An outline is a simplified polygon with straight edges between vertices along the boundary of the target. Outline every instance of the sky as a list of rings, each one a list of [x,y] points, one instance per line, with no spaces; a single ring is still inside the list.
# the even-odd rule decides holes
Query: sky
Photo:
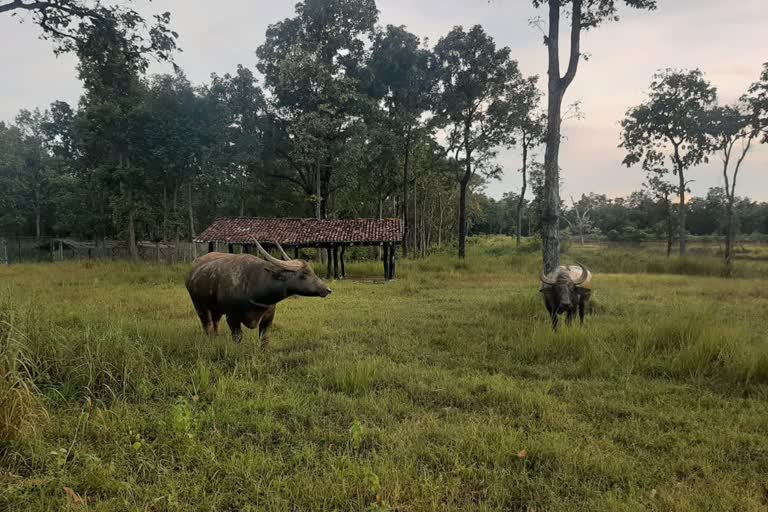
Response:
[[[580,101],[584,118],[564,121],[560,161],[565,185],[560,194],[567,201],[589,191],[619,197],[640,188],[645,177],[639,167],[623,167],[619,123],[627,109],[643,101],[652,76],[657,70],[667,68],[700,68],[718,90],[722,103],[734,101],[758,78],[763,63],[768,61],[768,41],[765,36],[768,19],[766,0],[658,0],[659,8],[653,12],[621,9],[622,20],[586,33],[582,40],[582,49],[590,58],[581,62],[576,79],[566,95],[565,103]],[[255,50],[263,41],[267,25],[293,15],[295,0],[226,0],[213,7],[209,0],[137,0],[133,5],[145,15],[170,10],[173,28],[180,34],[179,44],[183,51],[175,60],[195,84],[207,81],[211,73],[233,72],[238,64],[255,68]],[[456,25],[471,26],[479,23],[494,38],[498,46],[509,46],[524,75],[539,75],[541,89],[545,89],[546,52],[541,31],[531,21],[547,13],[532,8],[530,0],[377,0],[381,24],[403,25],[432,44]],[[11,121],[21,108],[44,108],[56,99],[76,103],[82,89],[76,77],[76,59],[70,55],[55,57],[48,42],[37,39],[39,31],[35,25],[4,15],[0,17],[0,45],[3,57],[0,79],[0,120]],[[768,144],[762,144],[743,163],[737,193],[768,202]],[[498,160],[504,170],[503,179],[489,184],[485,192],[494,197],[520,189],[520,158],[517,150],[501,150]],[[709,164],[688,171],[694,195],[704,195],[710,187],[723,185],[720,159],[715,155]],[[150,72],[169,72],[169,66],[154,65]]]

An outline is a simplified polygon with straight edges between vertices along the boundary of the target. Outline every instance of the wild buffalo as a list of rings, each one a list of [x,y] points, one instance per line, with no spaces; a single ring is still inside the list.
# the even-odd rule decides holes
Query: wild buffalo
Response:
[[[570,324],[577,309],[582,324],[584,320],[585,310],[591,296],[591,284],[592,274],[584,265],[578,264],[578,266],[561,266],[555,271],[546,276],[543,272],[541,276],[542,286],[540,290],[543,296],[546,307],[551,317],[553,329],[557,327],[559,314],[566,313],[566,323]]]
[[[212,252],[195,259],[186,281],[186,287],[207,335],[218,335],[218,323],[225,314],[234,341],[239,342],[242,338],[241,323],[251,329],[259,328],[259,336],[264,346],[268,341],[270,328],[274,318],[277,303],[291,295],[326,297],[332,290],[316,275],[306,261],[298,260],[283,261],[273,257],[256,241],[256,246],[265,259],[248,254],[233,254]]]

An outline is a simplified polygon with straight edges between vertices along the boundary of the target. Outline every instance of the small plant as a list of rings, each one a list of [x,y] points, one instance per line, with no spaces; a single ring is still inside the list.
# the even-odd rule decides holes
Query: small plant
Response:
[[[193,413],[186,399],[179,397],[176,402],[170,410],[168,424],[171,430],[174,434],[186,436],[188,438],[193,438],[193,424],[194,422]]]
[[[129,441],[133,449],[138,452],[145,446],[146,442],[140,433],[129,430]]]
[[[352,424],[350,428],[351,441],[353,449],[358,452],[362,445],[364,438],[364,428],[359,420],[355,420]]]
[[[66,464],[68,455],[68,450],[64,448],[59,448],[58,450],[52,451],[48,454],[52,456],[57,467],[61,468]]]

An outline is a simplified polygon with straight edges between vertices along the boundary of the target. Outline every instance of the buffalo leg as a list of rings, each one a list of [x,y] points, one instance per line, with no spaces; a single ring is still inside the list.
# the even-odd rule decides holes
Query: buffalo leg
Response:
[[[210,313],[208,309],[200,305],[193,303],[194,306],[200,320],[205,334],[210,336],[211,317]]]
[[[585,308],[585,303],[582,299],[579,304],[579,314],[580,324],[584,324]]]
[[[552,326],[553,330],[557,328],[558,324],[558,319],[557,310],[555,307],[551,306],[549,302],[545,300],[545,305],[548,312],[551,318]]]
[[[268,345],[270,338],[270,332],[272,324],[274,319],[276,308],[272,307],[265,312],[260,321],[259,326],[259,335],[262,345],[262,347],[266,347]]]
[[[240,319],[227,315],[227,322],[231,332],[234,343],[239,343],[242,339],[242,334],[241,323]]]
[[[569,309],[566,314],[566,325],[571,325],[574,315],[574,311],[570,309]]]
[[[222,314],[218,312],[211,312],[212,329],[212,333],[210,333],[214,336],[217,336],[219,334],[218,329],[220,320],[222,316]]]

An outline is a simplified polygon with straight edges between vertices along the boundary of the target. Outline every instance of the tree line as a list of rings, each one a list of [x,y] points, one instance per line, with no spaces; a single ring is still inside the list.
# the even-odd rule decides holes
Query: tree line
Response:
[[[673,243],[677,241],[677,222],[676,215],[669,216],[669,206],[655,196],[652,190],[642,189],[623,197],[610,198],[603,194],[589,193],[570,199],[562,205],[562,216],[565,236],[575,243],[591,240],[601,240],[621,242],[665,241],[668,245],[668,255],[672,250]],[[511,191],[499,199],[479,196],[470,231],[474,234],[498,234],[514,236],[520,227],[524,236],[536,236],[540,228],[540,220],[535,207],[528,207],[532,203],[527,201],[522,220],[518,225],[515,210],[520,197]],[[727,220],[728,200],[723,187],[713,187],[703,196],[693,196],[686,201],[686,233],[691,236],[724,238],[728,228]],[[757,202],[745,197],[736,197],[734,204],[736,223],[735,232],[745,239],[768,241],[768,202]]]
[[[669,182],[670,173],[678,176],[716,150],[727,151],[733,176],[725,190],[727,218],[733,219],[745,208],[735,195],[735,179],[744,154],[732,154],[736,141],[763,142],[767,71],[734,108],[714,109],[716,93],[697,73],[670,72],[655,79],[648,103],[628,112],[623,127],[628,166],[639,162],[649,175],[646,191],[626,198],[667,215],[621,225],[595,224],[601,210],[624,207],[625,201],[591,194],[569,204],[560,198],[560,169],[558,161],[564,94],[578,71],[581,32],[615,19],[619,2],[638,9],[655,9],[653,0],[591,1],[532,0],[548,10],[546,44],[548,51],[547,106],[543,107],[538,77],[523,75],[509,48],[499,48],[481,26],[453,28],[432,46],[402,26],[379,26],[375,0],[306,0],[296,4],[295,15],[269,26],[263,44],[256,49],[258,77],[245,65],[201,84],[192,84],[177,66],[173,74],[147,75],[149,59],[172,62],[178,35],[171,28],[168,12],[148,20],[125,5],[91,4],[83,0],[35,2],[0,0],[0,13],[27,10],[57,52],[74,52],[84,92],[76,106],[57,101],[44,110],[22,110],[14,122],[0,125],[0,232],[18,235],[124,239],[135,256],[137,240],[187,241],[218,216],[400,217],[405,225],[404,255],[423,255],[431,245],[455,242],[463,258],[467,233],[499,230],[518,236],[538,234],[543,240],[545,270],[558,262],[561,230],[625,237],[630,226],[648,235],[662,223],[671,241],[671,194],[682,196],[675,222],[682,248],[685,239],[686,187]],[[483,194],[483,186],[503,172],[495,157],[501,148],[515,148],[520,154],[520,192],[495,201]],[[690,131],[668,143],[687,152],[665,166],[663,125],[668,114]],[[560,15],[571,19],[570,52],[564,73],[559,61]],[[696,97],[664,115],[664,107],[676,86]],[[694,124],[708,143],[693,142]],[[545,149],[543,163],[535,160],[539,145]],[[731,220],[726,231],[732,234],[739,222]]]
[[[308,0],[297,4],[295,16],[271,25],[255,55],[262,82],[245,66],[201,84],[192,84],[178,68],[174,74],[147,76],[148,59],[171,60],[177,35],[168,28],[169,14],[160,15],[151,27],[134,11],[121,6],[89,8],[87,3],[46,2],[38,21],[44,37],[54,39],[57,51],[73,51],[79,59],[78,73],[85,91],[76,106],[57,101],[45,110],[22,111],[13,123],[0,125],[0,185],[4,189],[0,229],[4,233],[125,239],[135,255],[137,239],[188,240],[217,216],[402,217],[405,228],[404,253],[425,253],[428,246],[458,237],[461,256],[477,189],[500,171],[493,158],[498,148],[516,145],[515,133],[539,106],[535,77],[523,77],[509,48],[499,48],[482,27],[455,27],[431,48],[402,26],[377,27],[378,13],[374,0]],[[11,1],[0,9],[32,9],[32,4]],[[71,31],[72,18],[83,20],[77,31]]]

